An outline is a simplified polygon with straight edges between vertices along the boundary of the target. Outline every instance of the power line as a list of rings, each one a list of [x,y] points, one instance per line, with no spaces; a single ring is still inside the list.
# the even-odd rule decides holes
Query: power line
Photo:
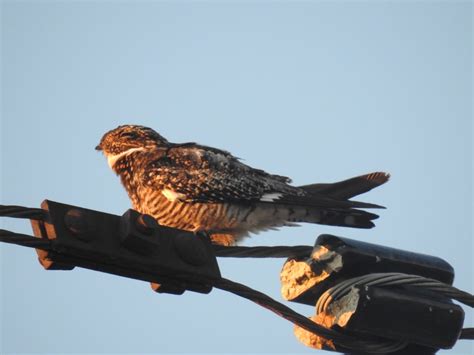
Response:
[[[211,245],[209,237],[201,233],[196,234],[160,226],[131,209],[121,217],[45,200],[43,209],[0,205],[0,216],[31,219],[36,237],[0,229],[0,241],[40,249],[38,253],[41,264],[48,269],[71,269],[76,266],[152,282],[156,291],[180,294],[186,290],[207,293],[214,287],[250,300],[302,328],[330,342],[336,350],[346,352],[358,352],[379,354],[393,352],[407,346],[407,341],[402,339],[377,338],[352,335],[318,324],[265,294],[242,284],[221,277],[216,257],[261,258],[289,258],[293,260],[312,260],[315,248],[308,246],[239,247],[227,247]],[[454,299],[469,306],[474,307],[474,296],[445,283],[425,277],[403,273],[385,272],[320,282],[326,288],[323,294],[314,299],[319,314],[330,313],[331,305],[342,300],[356,288],[371,288],[388,287],[394,290],[415,288],[421,292],[428,292],[436,298]],[[317,268],[323,269],[335,261],[334,254],[328,253],[325,259],[317,261]],[[474,328],[463,328],[458,335],[458,339],[474,339]],[[326,240],[331,236],[320,236]]]

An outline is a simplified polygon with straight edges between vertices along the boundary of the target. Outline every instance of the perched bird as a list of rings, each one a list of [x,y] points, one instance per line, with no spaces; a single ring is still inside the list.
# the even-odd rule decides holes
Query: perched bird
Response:
[[[352,197],[368,191],[386,182],[389,178],[389,174],[377,172],[330,184],[315,184],[296,187],[291,185],[288,177],[271,174],[244,164],[226,151],[193,143],[171,143],[151,128],[137,125],[122,125],[104,134],[96,149],[102,151],[106,157],[109,165],[120,178],[133,204],[133,208],[142,213],[151,215],[162,225],[195,232],[204,231],[208,233],[215,244],[230,245],[248,234],[284,226],[292,226],[302,222],[361,228],[371,228],[377,215],[358,208],[384,208],[378,205],[348,200]]]

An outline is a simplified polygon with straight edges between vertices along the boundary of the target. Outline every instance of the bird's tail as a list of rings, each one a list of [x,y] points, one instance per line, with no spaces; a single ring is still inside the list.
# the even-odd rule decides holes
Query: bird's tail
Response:
[[[298,223],[302,222],[307,223],[312,223],[326,225],[368,229],[375,226],[372,221],[380,217],[376,214],[367,212],[362,210],[354,209],[340,209],[324,208],[324,209],[312,207],[298,207],[291,209],[296,212],[289,213],[287,225],[291,225],[294,223]]]
[[[347,200],[353,197],[369,191],[374,188],[383,184],[389,180],[390,174],[382,172],[376,172],[367,174],[334,183],[305,185],[299,187],[312,194],[320,194],[338,200]]]
[[[378,218],[377,214],[367,212],[359,209],[362,208],[385,208],[382,206],[370,203],[354,201],[348,200],[352,197],[366,192],[387,182],[390,176],[389,174],[381,172],[376,172],[360,176],[338,182],[327,184],[316,184],[301,186],[299,187],[308,193],[304,196],[285,195],[278,199],[277,203],[286,205],[289,211],[289,222],[302,222],[359,228],[371,228],[375,225],[372,221]]]

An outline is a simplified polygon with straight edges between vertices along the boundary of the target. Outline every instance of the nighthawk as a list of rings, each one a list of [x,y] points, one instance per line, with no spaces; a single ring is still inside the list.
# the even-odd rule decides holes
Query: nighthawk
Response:
[[[330,184],[314,184],[302,186],[292,186],[289,177],[270,174],[262,170],[253,168],[243,163],[226,151],[194,143],[172,143],[150,128],[137,125],[123,125],[105,133],[96,149],[104,152],[109,165],[120,178],[132,202],[133,208],[142,213],[151,215],[162,225],[195,232],[204,231],[208,233],[215,244],[230,245],[248,234],[284,226],[293,226],[301,222],[361,228],[371,228],[377,215],[359,208],[384,208],[378,205],[348,200],[352,197],[368,191],[386,182],[389,178],[389,174],[377,172]]]

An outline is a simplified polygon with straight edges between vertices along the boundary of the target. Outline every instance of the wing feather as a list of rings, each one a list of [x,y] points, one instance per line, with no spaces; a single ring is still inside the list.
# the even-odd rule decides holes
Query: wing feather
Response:
[[[249,203],[259,201],[263,195],[270,193],[276,193],[300,194],[305,192],[286,183],[292,180],[283,176],[269,174],[262,170],[252,168],[244,164],[227,152],[191,143],[187,143],[173,146],[165,151],[156,151],[151,159],[147,159],[150,163],[145,167],[144,179],[146,184],[160,190],[173,191],[180,196],[180,201],[193,202],[228,202]]]

